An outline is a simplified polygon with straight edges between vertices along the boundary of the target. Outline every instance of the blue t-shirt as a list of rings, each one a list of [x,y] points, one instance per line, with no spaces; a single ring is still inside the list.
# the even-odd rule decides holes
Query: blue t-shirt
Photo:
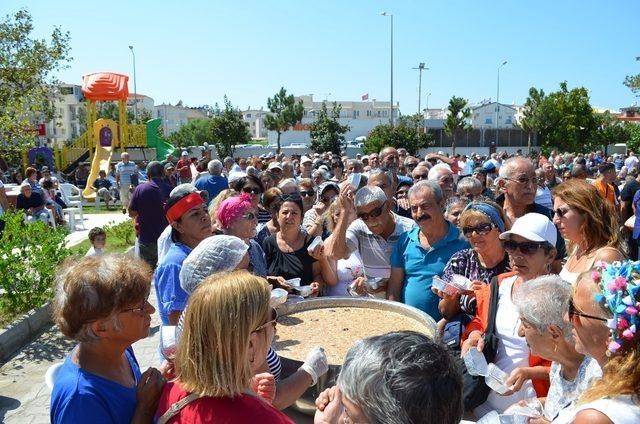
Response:
[[[179,275],[184,261],[192,249],[185,245],[179,242],[173,244],[157,267],[154,277],[154,287],[156,292],[158,303],[158,311],[163,325],[171,325],[168,318],[171,313],[175,311],[180,311],[185,309],[188,301],[188,294],[181,288]]]
[[[197,180],[194,185],[199,190],[206,190],[209,195],[207,205],[222,191],[229,188],[227,177],[216,175],[206,177],[202,177]]]
[[[120,183],[122,187],[128,187],[131,183],[131,176],[138,173],[138,169],[134,162],[130,161],[126,164],[122,161],[116,164],[116,170],[120,175]]]
[[[141,376],[140,369],[132,350],[128,349],[124,352],[136,381],[136,387],[126,387],[97,375],[88,372],[82,369],[71,360],[71,352],[66,358],[57,376],[52,393],[50,407],[50,419],[53,424],[90,422],[94,424],[111,423],[128,423],[132,420],[137,403],[136,388]]]
[[[404,279],[402,291],[403,303],[413,306],[427,313],[437,321],[442,317],[438,309],[439,297],[431,291],[432,277],[443,273],[445,266],[454,253],[470,247],[468,242],[460,237],[460,233],[457,227],[449,223],[449,229],[446,235],[432,246],[428,251],[423,248],[419,241],[419,228],[417,227],[400,235],[399,239],[391,256],[391,268],[404,268]]]

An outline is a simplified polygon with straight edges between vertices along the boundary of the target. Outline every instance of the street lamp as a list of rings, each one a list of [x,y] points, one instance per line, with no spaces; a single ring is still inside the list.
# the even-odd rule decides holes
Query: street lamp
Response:
[[[136,63],[134,49],[133,45],[129,45],[129,50],[130,48],[133,58],[133,63],[134,85],[134,118],[137,123],[138,116],[137,113],[137,91],[136,70]]]
[[[393,105],[393,14],[386,12],[381,12],[381,16],[389,16],[391,20],[390,25],[390,123],[392,127],[394,126]]]
[[[498,142],[498,130],[499,108],[499,101],[500,73],[500,68],[507,64],[507,61],[505,60],[498,66],[497,71],[497,86],[496,107],[496,120],[495,129],[496,127],[495,145],[497,148]]]
[[[418,99],[418,113],[422,112],[421,111],[421,84],[422,74],[423,70],[429,70],[429,68],[425,68],[425,63],[420,62],[418,67],[411,68],[419,70],[419,78]]]
[[[426,109],[428,115],[428,110],[429,98],[431,94],[431,92],[429,92],[426,96]]]

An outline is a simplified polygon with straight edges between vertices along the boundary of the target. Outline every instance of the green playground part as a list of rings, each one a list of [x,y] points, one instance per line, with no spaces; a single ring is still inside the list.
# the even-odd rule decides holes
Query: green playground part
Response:
[[[161,118],[158,118],[147,121],[146,126],[146,139],[147,147],[154,148],[156,149],[156,160],[160,161],[165,160],[167,155],[175,152],[175,147],[159,136],[158,129],[162,122]]]

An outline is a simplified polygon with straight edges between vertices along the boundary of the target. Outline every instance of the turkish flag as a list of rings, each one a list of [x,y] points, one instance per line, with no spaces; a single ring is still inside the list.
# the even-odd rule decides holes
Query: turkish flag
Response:
[[[364,101],[368,100],[369,96],[368,93],[361,96],[362,101]]]

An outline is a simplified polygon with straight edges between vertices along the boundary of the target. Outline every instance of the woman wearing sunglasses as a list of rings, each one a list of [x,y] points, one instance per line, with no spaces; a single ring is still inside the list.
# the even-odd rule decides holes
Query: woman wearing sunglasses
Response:
[[[260,197],[265,190],[261,180],[256,177],[251,175],[247,175],[236,180],[230,183],[231,188],[238,193],[245,193],[250,195],[252,204],[254,207],[258,207],[260,199]]]
[[[495,277],[506,272],[510,271],[509,258],[499,239],[500,234],[506,230],[502,209],[493,202],[471,202],[461,214],[459,220],[460,229],[472,248],[462,250],[454,254],[446,265],[442,278],[446,281],[450,281],[453,275],[462,275],[470,280],[487,284]],[[439,309],[445,318],[452,317],[458,314],[461,310],[465,313],[474,316],[476,311],[476,300],[474,296],[456,294],[450,296],[439,290],[434,290],[440,298]]]
[[[475,348],[484,353],[488,361],[493,363],[508,375],[505,384],[510,390],[502,395],[493,390],[489,391],[486,401],[475,408],[474,412],[478,418],[493,410],[501,413],[514,403],[532,397],[545,397],[549,386],[549,367],[550,363],[532,355],[524,337],[519,335],[520,317],[513,298],[519,287],[528,281],[548,273],[556,254],[555,246],[557,230],[551,221],[544,215],[535,213],[528,213],[516,220],[510,231],[503,232],[500,236],[504,249],[509,255],[512,272],[500,275],[489,284],[476,287],[474,291],[477,303],[475,318],[466,326],[462,348],[462,357],[470,349]]]
[[[164,381],[159,371],[152,368],[142,373],[131,347],[133,343],[148,336],[152,314],[156,311],[148,301],[152,272],[145,262],[122,255],[116,256],[107,255],[71,259],[65,262],[57,276],[57,286],[53,313],[55,322],[62,333],[77,343],[63,363],[55,380],[50,403],[50,418],[52,423],[73,423],[91,420],[106,423],[152,422]]]
[[[251,380],[266,361],[266,356],[275,334],[277,314],[269,305],[270,297],[270,287],[264,279],[252,275],[245,271],[214,274],[201,283],[191,297],[187,309],[174,363],[176,379],[166,385],[161,396],[156,417],[158,423],[177,422],[236,422],[293,423],[286,416],[250,391]]]
[[[563,237],[569,241],[569,249],[570,255],[559,274],[567,282],[574,284],[579,274],[590,269],[596,262],[603,261],[609,263],[624,259],[622,244],[615,213],[607,200],[601,197],[595,187],[585,181],[577,179],[573,179],[556,186],[553,191],[554,205],[554,214],[553,221]]]
[[[568,318],[572,325],[577,351],[590,356],[597,361],[603,372],[602,378],[598,380],[582,394],[574,408],[564,411],[553,423],[597,424],[640,423],[640,335],[635,326],[640,323],[640,293],[638,277],[640,273],[640,265],[636,262],[627,261],[622,263],[610,264],[601,263],[593,270],[582,273],[577,280],[569,307]]]
[[[569,307],[572,288],[557,275],[546,275],[527,282],[519,287],[514,294],[514,300],[520,315],[520,323],[519,334],[525,338],[532,353],[552,362],[550,370],[550,388],[544,403],[544,416],[534,422],[538,424],[551,421],[563,413],[563,410],[573,408],[578,398],[594,381],[603,375],[597,361],[583,353],[577,352],[571,332],[571,323],[564,319]]]

